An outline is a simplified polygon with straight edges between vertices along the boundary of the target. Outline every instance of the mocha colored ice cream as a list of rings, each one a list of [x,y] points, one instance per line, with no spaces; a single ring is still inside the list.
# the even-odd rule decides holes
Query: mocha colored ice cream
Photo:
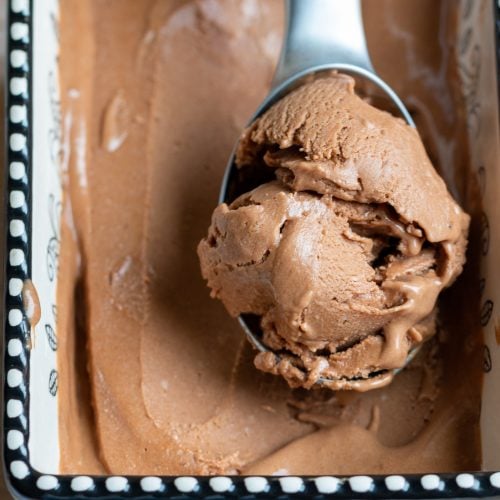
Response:
[[[473,196],[462,103],[453,51],[447,49],[456,41],[457,1],[444,0],[438,16],[434,0],[379,0],[364,2],[367,36],[374,65],[410,107],[430,157],[456,199],[473,216],[467,264],[457,283],[441,295],[436,333],[389,386],[368,392],[291,389],[283,379],[255,369],[253,350],[221,303],[211,299],[200,271],[196,247],[207,231],[228,156],[251,115],[268,92],[279,51],[283,27],[283,3],[272,0],[60,0],[60,83],[62,103],[64,195],[57,295],[57,322],[59,389],[60,470],[67,474],[293,474],[358,474],[472,470],[480,466],[479,419],[482,353],[477,294],[477,242],[474,236],[480,211]],[[280,186],[279,198],[298,207],[312,195]],[[362,250],[378,237],[359,230],[359,243],[344,241]],[[351,212],[353,202],[334,202],[347,210],[336,222]],[[317,207],[334,203],[332,199],[313,197]],[[420,240],[415,230],[407,242]]]
[[[237,151],[237,166],[256,169],[263,165],[275,169],[278,181],[262,185],[231,203],[220,205],[214,212],[208,234],[198,247],[202,270],[214,297],[220,298],[233,316],[250,313],[260,316],[264,344],[270,351],[258,353],[254,362],[260,370],[283,376],[291,386],[309,387],[318,382],[332,389],[352,388],[363,391],[385,385],[393,379],[393,369],[403,367],[410,350],[435,333],[435,307],[438,294],[460,274],[465,259],[466,237],[469,218],[453,200],[428,158],[417,131],[401,120],[370,105],[355,94],[353,78],[335,74],[303,85],[279,101],[245,131]]]

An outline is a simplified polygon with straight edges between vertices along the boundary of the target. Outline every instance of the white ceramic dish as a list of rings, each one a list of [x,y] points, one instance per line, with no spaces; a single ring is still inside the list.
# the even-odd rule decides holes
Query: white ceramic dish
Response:
[[[456,474],[444,474],[337,477],[96,477],[59,475],[58,408],[58,378],[57,351],[57,331],[55,322],[60,213],[62,194],[60,175],[61,117],[58,84],[58,0],[10,0],[8,29],[7,106],[7,250],[5,298],[5,368],[4,459],[11,490],[16,496],[34,498],[45,496],[56,498],[83,496],[88,497],[144,496],[181,497],[231,496],[268,497],[278,495],[303,497],[331,495],[337,498],[423,498],[495,496],[500,493],[500,458],[500,314],[496,309],[500,303],[500,275],[497,263],[500,259],[500,161],[498,95],[498,71],[493,69],[498,51],[494,25],[498,26],[498,4],[490,0],[461,0],[460,35],[456,42],[469,118],[472,160],[477,169],[485,210],[482,222],[483,229],[482,298],[481,322],[485,330],[484,364],[485,378],[481,421],[484,471]],[[28,279],[32,281],[38,293],[41,315],[36,325],[30,325],[30,311],[23,305],[22,290]]]

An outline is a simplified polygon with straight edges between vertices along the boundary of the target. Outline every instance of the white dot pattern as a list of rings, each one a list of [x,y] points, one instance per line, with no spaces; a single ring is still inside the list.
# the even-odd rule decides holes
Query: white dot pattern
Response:
[[[10,63],[12,67],[17,68],[23,67],[27,62],[27,53],[23,50],[13,50],[10,54]]]
[[[27,118],[27,111],[26,106],[22,105],[14,105],[10,107],[9,112],[9,117],[12,122],[17,124],[25,122]]]
[[[12,95],[17,96],[24,95],[22,94],[27,94],[28,88],[28,80],[24,77],[11,77],[9,84],[9,89]]]
[[[371,490],[373,483],[373,479],[368,476],[354,476],[348,479],[351,490],[357,493],[365,493]]]
[[[20,237],[24,235],[25,233],[25,226],[23,221],[18,219],[14,219],[10,221],[9,228],[10,235],[13,237]]]
[[[12,39],[12,40],[17,41],[22,40],[27,38],[29,33],[28,26],[26,23],[17,22],[13,22],[10,28],[10,35]]]
[[[9,418],[16,418],[20,416],[22,414],[23,410],[23,406],[21,401],[16,399],[12,399],[7,401],[6,409],[6,413]]]
[[[336,492],[340,484],[340,480],[338,478],[330,476],[319,477],[314,479],[315,485],[319,493],[324,494],[331,494]]]
[[[390,475],[385,478],[385,484],[388,490],[392,492],[400,491],[404,491],[409,486],[406,480],[403,476],[397,475]]]
[[[160,491],[162,488],[162,482],[160,478],[159,477],[155,477],[149,476],[150,477],[145,477],[140,480],[140,484],[141,488],[144,492],[151,493]]]
[[[174,484],[178,491],[184,493],[188,493],[196,491],[198,486],[198,482],[196,478],[192,477],[179,477],[174,480]]]
[[[22,342],[18,339],[12,339],[8,342],[7,351],[10,357],[15,357],[19,356],[22,352],[23,351],[23,347]]]
[[[217,493],[222,493],[231,491],[233,487],[233,483],[231,479],[227,477],[214,477],[209,480],[209,484],[212,490]]]
[[[22,311],[19,309],[13,309],[9,311],[8,316],[8,322],[10,326],[15,327],[20,325],[23,319]]]
[[[11,96],[20,97],[25,96],[28,91],[28,79],[26,75],[28,60],[28,51],[18,46],[9,52],[9,62],[12,69],[18,72],[9,79],[9,89]],[[19,429],[9,429],[6,434],[6,447],[11,450],[20,450],[25,445],[24,434]],[[28,115],[26,105],[18,102],[9,108],[9,117],[12,123],[26,125]],[[24,153],[27,143],[27,134],[15,131],[9,133],[9,148],[16,153]],[[10,36],[12,40],[27,42],[29,37],[29,24],[22,22],[13,22],[10,27]],[[6,383],[9,388],[15,389],[24,385],[24,372],[18,368],[10,368],[6,374]],[[20,217],[14,217],[9,221],[8,226],[9,235],[13,238],[26,237],[26,224]],[[6,414],[9,419],[17,419],[22,416],[25,410],[22,401],[12,398],[6,401]],[[9,165],[9,177],[14,181],[24,181],[26,174],[26,169],[23,161],[11,161]],[[10,470],[13,476],[19,479],[25,479],[29,474],[29,466],[22,460],[13,460],[10,464]],[[18,360],[24,349],[22,341],[16,338],[11,338],[7,344],[7,355],[14,360]],[[14,189],[9,192],[9,204],[12,209],[18,209],[25,206],[25,196],[22,190]],[[23,322],[23,314],[21,309],[11,308],[6,315],[9,327],[17,329]],[[25,263],[25,254],[22,248],[12,248],[9,252],[9,265],[13,267],[20,266]],[[29,2],[25,0],[11,0],[10,5],[13,13],[27,15],[29,11]],[[18,297],[22,292],[23,280],[19,278],[11,278],[8,283],[9,296]],[[41,476],[37,481],[37,487],[43,488],[58,480],[52,476]]]
[[[26,174],[26,170],[24,166],[24,164],[19,161],[13,161],[9,166],[9,173],[10,177],[16,181],[21,180]]]
[[[498,488],[500,489],[500,472],[496,472],[491,475],[489,479],[490,479],[490,483],[493,487]]]
[[[29,12],[29,1],[27,0],[11,0],[11,8],[14,13],[17,13],[27,15]]]
[[[298,477],[289,476],[287,477],[280,477],[279,481],[282,491],[289,494],[297,493],[302,491],[304,487],[304,483],[302,478]]]
[[[24,438],[23,433],[18,430],[14,429],[8,431],[6,437],[6,441],[7,447],[11,450],[16,450],[23,446],[24,442]]]
[[[10,192],[9,201],[10,206],[14,209],[21,208],[24,206],[25,202],[25,196],[23,192],[18,190],[14,190]]]
[[[90,490],[94,486],[94,482],[92,478],[88,476],[79,476],[72,479],[70,484],[70,488],[75,492],[82,492]]]
[[[18,133],[14,133],[10,135],[9,140],[9,145],[11,150],[15,152],[19,152],[23,151],[26,146],[27,140],[26,136],[22,134]]]
[[[249,493],[261,493],[266,492],[269,486],[266,478],[262,477],[257,477],[248,477],[244,479],[245,486]]]
[[[19,302],[26,276],[26,252],[28,243],[27,224],[27,213],[22,211],[26,206],[26,196],[28,184],[27,169],[29,158],[27,130],[29,126],[28,100],[30,60],[29,62],[30,22],[24,22],[26,18],[16,19],[16,17],[29,15],[30,5],[29,0],[10,0],[11,16],[11,23],[9,28],[10,40],[16,42],[16,46],[11,46],[8,55],[9,68],[8,93],[8,118],[9,176],[8,185],[9,219],[7,223],[9,249],[7,274],[8,290],[6,313],[7,318],[6,361],[8,368],[5,375],[6,390],[5,413],[6,417],[5,434],[6,465],[12,477],[18,480],[28,481],[41,492],[57,490],[60,481],[56,476],[48,475],[34,476],[26,459],[27,447],[26,429],[27,425],[27,408],[19,397],[12,397],[11,390],[17,394],[26,387],[25,366],[28,357],[22,355],[26,347],[22,339],[23,335],[24,315]]]
[[[9,173],[10,177],[14,180],[20,180],[24,177],[26,172],[24,164],[20,162],[11,162],[9,168]]]
[[[322,494],[333,494],[338,491],[344,481],[332,476],[323,476],[312,479],[318,492]],[[299,493],[305,491],[305,478],[290,476],[284,476],[277,479],[283,493],[290,494]],[[345,479],[354,493],[366,493],[371,491],[375,484],[374,479],[369,476],[355,476]],[[208,485],[214,493],[224,493],[233,491],[235,487],[233,479],[229,477],[218,476],[207,478]],[[139,479],[139,485],[143,493],[152,493],[165,492],[165,487],[162,478],[154,476],[147,476]],[[260,477],[250,477],[242,479],[247,493],[255,494],[269,492],[269,484],[266,478]],[[401,475],[390,475],[383,479],[386,489],[392,492],[409,492],[409,482]],[[172,482],[178,492],[187,494],[197,492],[199,485],[198,479],[193,477],[178,477]],[[124,493],[128,491],[129,481],[126,477],[115,476],[106,478],[105,486],[109,493]],[[92,490],[96,486],[92,477],[86,476],[79,476],[71,479],[70,486],[71,490],[78,493]],[[421,483],[424,490],[430,490],[443,489],[443,480],[437,474],[428,474],[421,477]],[[55,490],[61,484],[56,476],[42,475],[36,481],[37,487],[43,491]],[[456,476],[455,481],[460,489],[467,490],[477,486],[478,482],[473,474],[464,473]],[[11,466],[11,471],[15,477],[24,478],[30,475],[29,468],[24,461],[12,461]],[[495,488],[500,488],[500,471],[489,476],[491,485]],[[12,446],[12,438],[8,438],[8,445],[11,450],[23,444],[21,432],[20,442]],[[11,430],[8,436],[13,435]]]
[[[16,460],[11,462],[10,466],[10,470],[13,476],[18,479],[24,479],[30,474],[29,469],[27,465],[24,461]]]
[[[25,258],[24,253],[21,249],[12,249],[9,253],[9,264],[12,266],[19,266],[24,263]]]
[[[58,479],[54,476],[50,475],[43,475],[38,478],[36,484],[39,489],[44,491],[48,491],[56,489],[59,485]]]
[[[422,487],[426,490],[436,490],[441,488],[441,481],[439,476],[434,474],[426,474],[428,475],[424,475],[421,479],[421,483]]]
[[[464,489],[470,489],[474,488],[475,484],[475,480],[473,475],[468,473],[464,473],[457,475],[456,480],[457,485],[461,488]]]
[[[119,476],[113,476],[106,479],[105,484],[106,488],[109,492],[114,493],[123,492],[127,490],[128,486],[128,482],[127,478]]]
[[[7,385],[12,388],[14,388],[18,387],[22,384],[23,380],[23,376],[22,372],[18,369],[13,368],[13,369],[8,370],[6,379],[7,381]]]

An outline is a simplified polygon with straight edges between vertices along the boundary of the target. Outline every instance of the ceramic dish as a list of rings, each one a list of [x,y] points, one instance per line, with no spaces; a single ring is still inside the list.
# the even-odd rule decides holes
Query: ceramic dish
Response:
[[[58,90],[58,0],[9,0],[7,72],[7,199],[4,360],[4,464],[12,493],[19,497],[37,498],[90,497],[209,497],[243,496],[250,498],[288,497],[387,498],[492,497],[500,494],[500,420],[500,339],[497,306],[500,300],[500,276],[496,264],[500,256],[500,214],[498,196],[500,190],[498,116],[498,70],[493,70],[499,49],[494,44],[494,25],[499,29],[498,3],[491,0],[461,1],[460,38],[455,42],[460,57],[464,94],[467,104],[473,159],[483,194],[483,242],[481,322],[485,330],[484,363],[485,375],[481,421],[484,471],[454,474],[442,474],[338,477],[185,477],[65,476],[58,474],[59,447],[58,438],[58,378],[57,353],[58,344],[55,318],[57,311],[56,295],[59,246],[59,221],[62,193],[58,155],[60,147],[61,114]],[[23,301],[23,290],[30,289],[30,282],[35,285],[40,303]]]

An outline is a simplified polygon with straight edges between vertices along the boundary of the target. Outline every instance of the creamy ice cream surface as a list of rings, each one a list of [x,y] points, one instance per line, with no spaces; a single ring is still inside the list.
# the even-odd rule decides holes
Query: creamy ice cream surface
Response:
[[[465,110],[453,48],[458,38],[461,7],[455,0],[442,0],[438,16],[435,0],[379,0],[362,2],[369,53],[379,74],[393,86],[410,110],[432,162],[455,197],[472,218],[466,266],[457,283],[440,295],[436,333],[392,383],[376,391],[309,390],[289,387],[283,378],[254,368],[255,351],[219,300],[211,300],[195,249],[207,232],[227,160],[250,115],[268,93],[283,37],[283,0],[60,0],[60,42],[59,78],[65,160],[57,300],[60,472],[69,475],[340,475],[439,473],[477,470],[481,467],[480,416],[484,344],[478,317],[481,239],[478,232],[483,209],[473,188],[477,165],[470,160]],[[445,269],[458,271],[462,248],[457,242],[454,261],[441,243],[458,235],[463,216],[452,215],[455,205],[431,167],[400,163],[401,179],[414,186],[389,202],[374,202],[377,187],[388,188],[388,180],[377,181],[382,170],[375,162],[355,163],[356,169],[331,167],[336,157],[319,143],[337,145],[304,127],[315,125],[304,120],[300,134],[290,133],[299,146],[281,148],[282,136],[271,135],[271,110],[248,130],[239,153],[242,174],[260,171],[275,182],[218,209],[214,220],[220,229],[231,228],[225,243],[217,236],[220,256],[207,246],[206,263],[228,262],[227,269],[220,265],[220,294],[240,280],[241,293],[227,293],[227,304],[235,315],[252,299],[252,306],[289,325],[277,343],[289,345],[290,365],[303,363],[298,345],[322,357],[329,347],[337,349],[335,369],[342,372],[338,353],[342,348],[345,356],[356,353],[340,340],[364,328],[369,334],[358,350],[359,368],[382,352],[383,336],[376,333],[386,326],[384,301],[394,300],[381,283],[393,280],[397,285],[407,262],[411,278],[432,273],[444,281]],[[420,141],[397,121],[347,95],[342,102],[364,108],[358,113],[376,125],[386,119],[387,145],[396,131]],[[330,178],[352,199],[306,184]],[[302,324],[313,338],[292,326],[291,319],[310,300]],[[424,321],[414,320],[422,337],[435,329],[432,314]],[[242,223],[252,224],[262,239],[243,232],[245,245],[237,245]],[[350,307],[348,325],[339,320],[343,302],[359,309],[356,317]],[[422,188],[424,170],[437,197]],[[336,309],[326,307],[326,297],[337,297]],[[326,328],[333,317],[344,329]],[[279,127],[272,134],[284,134],[296,127]],[[447,219],[458,222],[451,232],[446,228]],[[352,357],[344,365],[358,371]],[[408,347],[405,334],[401,351],[405,355]],[[353,157],[345,141],[343,155]],[[300,265],[289,260],[298,254]]]
[[[461,272],[465,259],[469,218],[453,199],[429,159],[417,131],[398,118],[373,106],[356,94],[354,80],[347,75],[331,74],[304,84],[280,100],[245,130],[237,151],[237,166],[247,169],[273,169],[277,180],[262,185],[227,204],[221,204],[214,212],[208,234],[198,247],[203,275],[212,291],[212,296],[221,299],[231,315],[252,314],[260,317],[263,343],[270,351],[257,353],[254,364],[261,370],[283,376],[292,387],[311,387],[317,382],[332,389],[354,389],[362,391],[386,385],[394,376],[393,369],[403,367],[410,351],[435,333],[436,301],[441,290],[450,285]]]

